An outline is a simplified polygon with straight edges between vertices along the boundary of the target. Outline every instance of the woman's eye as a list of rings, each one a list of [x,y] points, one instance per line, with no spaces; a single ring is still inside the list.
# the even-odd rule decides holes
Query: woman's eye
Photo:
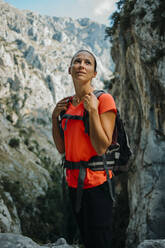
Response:
[[[76,63],[81,63],[81,60],[79,59],[77,59],[73,62]]]
[[[91,64],[91,62],[90,61],[86,61],[86,64]]]

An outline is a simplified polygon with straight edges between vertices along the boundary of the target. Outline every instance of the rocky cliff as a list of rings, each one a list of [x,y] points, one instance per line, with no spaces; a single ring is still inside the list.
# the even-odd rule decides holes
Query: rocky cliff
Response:
[[[95,84],[99,88],[103,86],[103,81],[111,75],[110,69],[111,67],[109,50],[110,46],[108,42],[104,40],[105,32],[104,34],[105,27],[87,19],[72,20],[71,18],[62,18],[43,16],[27,11],[21,11],[0,0],[0,232],[5,232],[22,233],[42,242],[50,241],[54,241],[67,229],[71,230],[73,221],[69,221],[69,227],[64,225],[63,206],[67,204],[67,199],[62,200],[61,180],[61,172],[58,165],[61,159],[54,146],[51,133],[51,114],[56,101],[65,96],[73,93],[73,88],[71,80],[68,74],[68,68],[71,58],[76,51],[83,48],[93,51],[98,59],[98,66],[100,69]]]
[[[122,116],[125,121],[133,152],[132,162],[128,176],[128,204],[130,212],[128,222],[128,226],[126,234],[126,248],[132,248],[137,247],[137,244],[146,239],[161,239],[165,238],[165,196],[164,192],[165,182],[165,70],[164,66],[165,62],[165,41],[164,43],[165,33],[164,25],[165,17],[165,2],[160,0],[159,1],[149,0],[131,0],[127,1],[119,1],[124,3],[119,15],[116,12],[114,27],[107,30],[112,42],[112,56],[115,63],[115,78],[110,84],[111,92],[115,97]]]

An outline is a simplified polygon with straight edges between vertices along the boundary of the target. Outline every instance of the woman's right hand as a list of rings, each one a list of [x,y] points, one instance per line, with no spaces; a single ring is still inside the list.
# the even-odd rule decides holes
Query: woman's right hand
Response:
[[[66,111],[68,107],[70,96],[69,96],[65,98],[64,98],[57,103],[53,111],[52,116],[53,119],[58,117],[62,111]]]

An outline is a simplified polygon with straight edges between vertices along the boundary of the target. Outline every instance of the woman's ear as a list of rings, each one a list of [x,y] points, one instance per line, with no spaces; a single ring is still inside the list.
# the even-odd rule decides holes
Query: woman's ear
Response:
[[[71,67],[68,68],[68,73],[71,74]]]
[[[97,72],[95,70],[93,78],[95,78],[97,74]]]

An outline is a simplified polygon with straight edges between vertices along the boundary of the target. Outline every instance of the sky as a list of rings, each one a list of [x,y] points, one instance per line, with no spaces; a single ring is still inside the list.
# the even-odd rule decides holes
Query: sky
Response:
[[[7,2],[15,7],[19,9],[26,9],[34,11],[44,15],[63,17],[82,18],[86,17],[103,24],[109,25],[109,21],[108,19],[111,14],[116,10],[116,0],[5,0],[3,1]]]

